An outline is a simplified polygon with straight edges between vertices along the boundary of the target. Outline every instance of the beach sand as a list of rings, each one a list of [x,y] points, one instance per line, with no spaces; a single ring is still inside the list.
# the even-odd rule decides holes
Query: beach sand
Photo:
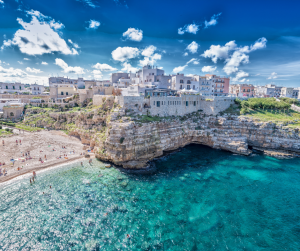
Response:
[[[7,169],[7,176],[1,175],[0,178],[0,183],[5,182],[19,176],[36,171],[43,170],[47,168],[63,164],[77,160],[83,159],[85,151],[84,146],[78,138],[69,136],[61,131],[42,131],[38,132],[26,132],[7,138],[0,138],[0,162],[6,164],[1,166],[3,174],[3,169]],[[26,157],[25,153],[29,151],[31,159],[26,160]],[[11,159],[16,159],[13,166]],[[2,140],[4,140],[5,145],[2,144]],[[89,153],[92,158],[94,154]],[[18,167],[23,169],[18,171]],[[65,145],[66,149],[61,148]],[[18,140],[18,144],[16,144],[16,140]],[[42,159],[43,163],[38,159]],[[21,145],[19,142],[21,139]]]

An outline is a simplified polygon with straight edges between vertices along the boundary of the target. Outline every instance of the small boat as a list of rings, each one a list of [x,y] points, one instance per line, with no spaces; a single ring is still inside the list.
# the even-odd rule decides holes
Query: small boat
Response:
[[[109,164],[105,164],[106,169],[107,168],[110,168],[112,166]]]

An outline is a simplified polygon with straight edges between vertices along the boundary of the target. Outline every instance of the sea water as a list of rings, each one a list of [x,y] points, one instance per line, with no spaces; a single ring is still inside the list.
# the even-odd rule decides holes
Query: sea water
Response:
[[[105,169],[104,163],[94,160],[92,166],[86,161],[83,167],[79,163],[47,171],[39,174],[34,184],[30,185],[28,178],[0,187],[0,250],[213,250],[300,250],[300,170],[299,159],[278,159],[258,154],[242,156],[198,145],[190,145],[179,151],[155,161],[156,171],[150,174],[127,173],[116,168]],[[128,233],[132,238],[127,238]]]

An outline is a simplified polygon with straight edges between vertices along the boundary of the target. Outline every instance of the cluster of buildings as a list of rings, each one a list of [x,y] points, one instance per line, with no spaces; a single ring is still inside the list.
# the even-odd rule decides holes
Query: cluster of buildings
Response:
[[[94,101],[94,103],[101,104],[103,95],[107,97],[111,97],[123,107],[135,109],[143,113],[158,115],[182,115],[199,110],[205,110],[207,113],[214,114],[228,108],[236,97],[244,98],[255,97],[284,97],[300,99],[299,88],[280,87],[275,85],[270,84],[265,86],[255,86],[251,84],[230,84],[230,78],[209,74],[203,76],[178,74],[174,75],[165,75],[164,70],[148,65],[134,73],[112,73],[110,79],[101,81],[93,80],[86,80],[82,78],[74,79],[62,77],[49,77],[49,91],[45,92],[45,86],[36,84],[32,85],[27,85],[19,83],[0,83],[0,105],[0,113],[3,107],[8,107],[12,105],[28,103],[32,104],[46,101],[48,105],[60,104],[61,105],[69,104],[75,95],[80,103]],[[14,100],[4,100],[1,94],[25,94],[31,96],[26,99],[23,97],[18,101]],[[34,95],[38,95],[41,99],[38,101]]]

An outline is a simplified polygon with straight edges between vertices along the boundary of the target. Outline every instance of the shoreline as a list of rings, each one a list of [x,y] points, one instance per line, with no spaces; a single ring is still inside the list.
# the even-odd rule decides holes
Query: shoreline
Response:
[[[21,173],[18,173],[14,175],[5,177],[5,179],[2,179],[0,182],[0,186],[4,186],[17,180],[20,180],[26,178],[26,176],[32,176],[32,172],[35,171],[37,172],[35,173],[41,173],[45,171],[49,171],[49,170],[62,167],[68,164],[79,162],[79,160],[84,159],[95,159],[94,155],[89,158],[86,158],[82,156],[79,157],[76,157],[72,159],[69,159],[61,163],[54,163],[43,167],[33,168],[29,170],[27,170]]]

